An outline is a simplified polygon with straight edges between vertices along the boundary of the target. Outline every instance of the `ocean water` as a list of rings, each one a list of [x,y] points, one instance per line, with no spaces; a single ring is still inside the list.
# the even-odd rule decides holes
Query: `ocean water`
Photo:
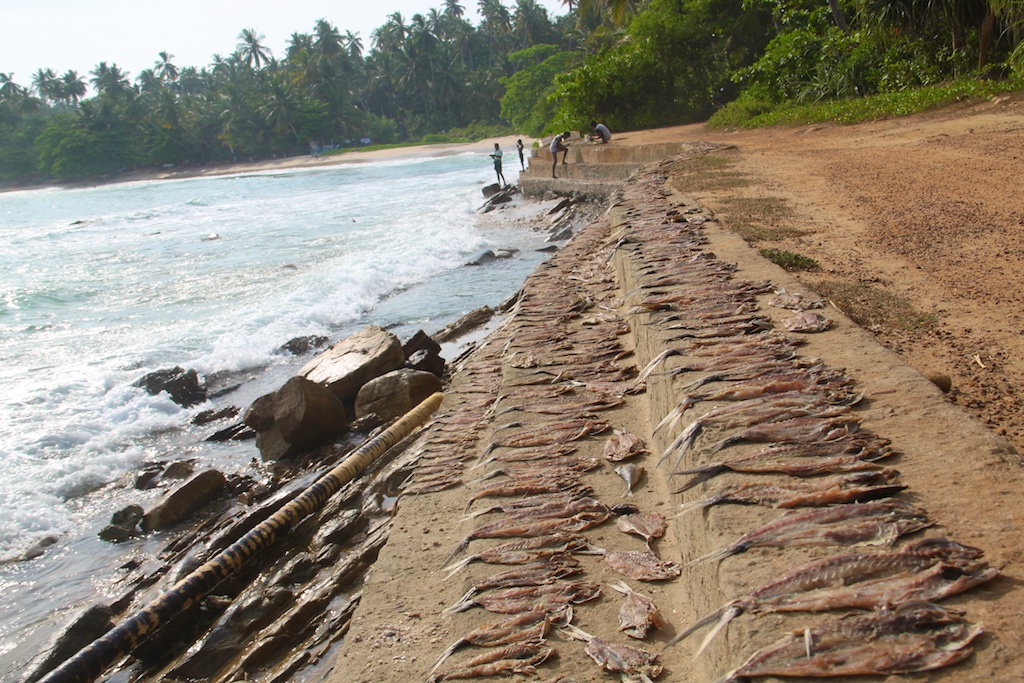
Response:
[[[160,546],[154,538],[113,545],[96,539],[112,512],[131,502],[145,505],[160,492],[137,492],[130,483],[144,463],[192,458],[227,472],[244,470],[257,451],[251,441],[216,445],[202,440],[216,427],[191,427],[188,419],[204,410],[231,405],[244,409],[255,397],[274,389],[307,360],[276,352],[283,343],[303,335],[324,335],[335,341],[371,323],[389,328],[404,341],[420,328],[431,333],[481,305],[494,305],[511,295],[544,257],[545,235],[480,219],[481,186],[492,181],[490,160],[482,153],[410,160],[358,163],[278,172],[0,193],[0,473],[0,678],[11,680],[74,608],[103,599],[107,578],[128,555]],[[146,373],[176,366],[195,369],[207,380],[240,388],[211,402],[184,410],[165,395],[151,396],[133,385]],[[519,249],[516,257],[475,267],[464,265],[484,249]],[[56,540],[41,557],[14,561],[42,539]]]

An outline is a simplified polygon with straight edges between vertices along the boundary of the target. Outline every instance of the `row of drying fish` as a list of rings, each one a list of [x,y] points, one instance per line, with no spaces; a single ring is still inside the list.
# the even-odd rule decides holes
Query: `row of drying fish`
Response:
[[[701,653],[728,624],[743,614],[868,609],[867,616],[844,615],[758,650],[721,681],[762,676],[829,676],[926,671],[964,660],[981,630],[958,613],[931,603],[994,579],[1001,570],[981,560],[982,551],[944,539],[928,539],[892,550],[898,538],[933,526],[925,510],[897,498],[903,488],[898,471],[882,462],[896,455],[886,440],[863,429],[852,409],[863,399],[846,373],[798,356],[800,341],[775,330],[759,309],[756,298],[773,290],[768,283],[739,281],[734,269],[706,252],[703,236],[686,214],[675,208],[658,217],[656,209],[639,210],[615,246],[642,265],[657,264],[653,273],[625,297],[635,325],[655,326],[666,347],[639,373],[639,381],[669,383],[678,402],[654,430],[672,431],[694,414],[660,456],[658,464],[672,463],[671,477],[689,475],[676,492],[685,493],[727,474],[730,481],[680,505],[679,515],[730,503],[795,509],[747,533],[726,546],[690,560],[690,565],[723,560],[751,549],[875,545],[884,550],[845,552],[802,564],[681,630],[668,644],[672,645],[710,626],[697,652]],[[808,310],[818,304],[781,290],[768,303],[799,312],[788,330],[817,331],[829,328],[830,321]],[[721,451],[749,443],[763,446],[722,458]],[[646,207],[656,206],[660,190],[647,187]],[[701,437],[713,430],[715,439],[703,444]],[[769,481],[747,475],[776,475]]]
[[[607,265],[593,264],[598,248],[582,234],[547,267],[528,278],[521,298],[507,325],[502,350],[510,368],[488,413],[490,438],[478,448],[479,458],[463,471],[463,481],[470,489],[464,521],[475,524],[453,551],[444,576],[452,582],[471,564],[491,567],[463,580],[467,591],[445,610],[450,616],[479,609],[498,616],[461,636],[439,655],[429,675],[435,681],[533,672],[556,652],[549,637],[553,631],[564,641],[581,640],[584,652],[602,668],[626,681],[648,681],[662,673],[657,654],[585,633],[572,623],[576,607],[601,597],[604,587],[587,579],[582,556],[594,556],[625,578],[640,581],[665,581],[679,576],[679,564],[659,559],[649,545],[664,535],[668,522],[662,514],[642,511],[631,503],[609,506],[595,499],[587,477],[597,470],[614,469],[624,481],[623,499],[630,499],[644,472],[637,460],[649,454],[644,443],[626,431],[613,429],[606,413],[624,403],[625,394],[642,391],[620,338],[629,330],[610,310],[621,305],[612,299],[618,288]],[[620,580],[607,588],[622,595],[619,612],[620,630],[627,637],[642,640],[666,622],[651,598]],[[613,520],[619,531],[644,539],[642,551],[596,548],[583,533]],[[449,665],[449,658],[467,646],[483,652]],[[462,557],[471,544],[499,542]],[[594,456],[580,454],[585,443]]]

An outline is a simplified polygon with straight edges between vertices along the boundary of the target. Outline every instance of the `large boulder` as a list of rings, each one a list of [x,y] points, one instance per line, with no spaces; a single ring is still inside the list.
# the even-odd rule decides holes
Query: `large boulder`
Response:
[[[327,442],[345,432],[348,426],[347,412],[341,400],[327,388],[303,377],[296,376],[287,381],[280,389],[256,399],[243,416],[243,422],[257,432],[256,443],[264,460],[272,460],[290,456]]]
[[[357,418],[373,413],[386,420],[404,415],[425,399],[442,389],[441,381],[433,373],[406,368],[402,368],[372,380],[362,387],[357,395],[355,407]]]
[[[300,376],[327,387],[342,401],[352,400],[364,384],[374,378],[403,366],[405,358],[400,341],[394,334],[375,326],[370,326],[344,339],[306,364],[299,372]]]
[[[213,498],[219,494],[226,484],[226,477],[218,470],[210,469],[199,473],[163,498],[158,504],[142,517],[142,528],[146,531],[151,531],[168,528],[185,519],[198,510],[211,502]]]

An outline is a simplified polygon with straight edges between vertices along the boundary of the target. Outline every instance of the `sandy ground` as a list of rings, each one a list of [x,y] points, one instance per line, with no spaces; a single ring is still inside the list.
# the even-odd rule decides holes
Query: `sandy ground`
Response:
[[[607,216],[587,227],[525,285],[529,313],[495,332],[453,380],[439,422],[421,443],[427,467],[455,478],[453,489],[401,497],[391,539],[364,585],[362,602],[336,659],[330,681],[421,681],[444,648],[495,616],[478,609],[446,613],[474,585],[506,567],[474,564],[446,580],[442,569],[463,537],[486,520],[462,520],[468,500],[484,486],[474,465],[517,419],[484,410],[494,398],[518,391],[538,367],[559,362],[557,344],[537,342],[536,327],[582,354],[565,373],[569,377],[600,357],[604,343],[615,339],[621,350],[615,368],[639,368],[677,340],[666,330],[629,311],[625,295],[666,271],[642,252],[655,243],[644,235],[613,249],[619,237],[637,235],[642,223],[689,210],[707,218],[705,250],[738,267],[738,276],[806,293],[821,277],[874,285],[905,297],[919,310],[937,315],[938,324],[927,331],[864,330],[834,308],[824,309],[834,327],[806,338],[799,354],[845,370],[865,397],[854,411],[864,428],[890,440],[899,455],[888,463],[901,472],[905,500],[925,511],[933,526],[924,533],[981,548],[1002,577],[946,602],[985,630],[968,662],[935,672],[888,679],[953,682],[1012,681],[1024,678],[1024,646],[1018,618],[1023,609],[1020,529],[1024,522],[1019,496],[1024,480],[1020,457],[1022,374],[1020,235],[1024,209],[1015,172],[1023,151],[1024,108],[1018,98],[1010,98],[903,119],[843,127],[821,126],[732,133],[710,132],[699,126],[617,134],[612,144],[639,144],[664,140],[711,141],[729,145],[717,153],[746,180],[729,188],[704,191],[682,181],[681,161],[649,167],[611,205]],[[636,458],[647,470],[631,497],[608,462],[584,477],[595,498],[610,506],[625,503],[670,516],[667,534],[650,545],[659,558],[683,565],[678,579],[627,583],[656,601],[669,624],[643,641],[627,641],[660,656],[661,681],[714,682],[760,647],[835,615],[743,616],[695,660],[696,638],[663,650],[664,644],[685,625],[808,559],[828,555],[835,549],[761,548],[709,564],[687,564],[779,515],[768,507],[727,505],[674,518],[678,504],[698,500],[749,475],[729,474],[682,494],[656,458],[682,427],[655,435],[652,426],[680,401],[679,380],[655,374],[640,393],[599,417],[644,438],[652,454]],[[616,629],[619,597],[606,586],[622,577],[597,556],[580,556],[585,579],[603,587],[600,599],[577,606],[573,622],[584,630],[620,645],[628,640]],[[800,231],[782,241],[750,246],[730,228],[738,198],[777,198],[788,208],[778,221]],[[508,676],[517,680],[612,681],[617,678],[598,669],[578,643],[555,631],[548,640],[556,653],[535,672]],[[787,249],[819,260],[823,271],[793,276],[758,255],[758,245]],[[620,532],[609,522],[585,532],[589,543],[611,550],[642,550],[644,541]],[[573,442],[578,456],[601,458],[608,431]],[[516,414],[535,435],[556,429],[547,418]],[[764,295],[758,301],[779,327],[789,312],[768,306]],[[945,394],[924,374],[947,374],[953,384]],[[480,648],[454,654],[448,665],[465,664]],[[476,540],[465,551],[470,554],[499,541]],[[586,330],[618,324],[590,342]],[[698,449],[693,456],[706,463],[717,455]]]

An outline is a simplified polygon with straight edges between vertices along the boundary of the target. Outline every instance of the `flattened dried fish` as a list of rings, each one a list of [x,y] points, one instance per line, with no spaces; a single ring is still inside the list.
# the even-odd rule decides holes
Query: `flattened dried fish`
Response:
[[[621,461],[639,455],[644,455],[649,452],[643,440],[628,431],[615,429],[612,436],[605,442],[602,456],[611,461],[616,462]]]
[[[446,613],[463,611],[470,606],[472,597],[478,593],[492,589],[545,585],[550,584],[567,577],[582,573],[582,567],[577,560],[566,554],[558,554],[544,557],[523,565],[494,574],[474,584],[457,604],[445,610]]]
[[[543,536],[559,532],[579,532],[601,524],[610,517],[608,512],[584,512],[567,517],[533,520],[525,520],[506,517],[476,529],[464,538],[453,553],[452,557],[463,551],[472,540],[487,538],[499,538]]]
[[[720,679],[717,683],[732,683],[747,677],[772,676],[795,676],[826,677],[875,674],[880,675],[911,673],[933,670],[961,662],[973,653],[971,644],[982,632],[981,627],[966,622],[959,613],[926,602],[916,601],[903,604],[895,610],[881,610],[868,616],[848,616],[826,622],[815,628],[791,634],[752,655],[744,664]]]
[[[648,597],[634,591],[624,582],[620,581],[615,584],[608,584],[611,588],[623,594],[625,598],[619,609],[619,630],[636,639],[646,639],[649,630],[661,628],[666,622],[654,602]]]
[[[624,494],[632,497],[634,488],[638,483],[646,471],[643,466],[631,463],[627,463],[622,465],[614,467],[615,472],[624,480],[626,487]]]
[[[569,625],[560,631],[571,638],[587,642],[586,653],[605,670],[618,674],[622,683],[647,683],[661,674],[664,668],[659,664],[659,656],[631,646],[614,644],[585,632],[575,626]]]
[[[462,667],[449,669],[431,677],[430,680],[436,683],[447,680],[483,677],[515,673],[534,674],[537,666],[554,654],[555,650],[540,640],[520,643],[514,643],[479,656],[468,661]]]
[[[504,614],[517,614],[530,611],[541,611],[547,613],[557,612],[570,604],[578,604],[595,599],[600,596],[600,587],[592,583],[581,581],[563,581],[553,584],[503,589],[477,596],[463,608],[468,609],[474,604],[490,612]]]
[[[810,333],[822,332],[829,329],[832,325],[832,320],[821,314],[810,311],[802,311],[791,317],[784,320],[783,325],[786,330],[791,332]]]
[[[656,581],[672,579],[679,576],[681,571],[677,563],[666,561],[662,561],[649,548],[641,551],[605,551],[604,558],[608,565],[618,572],[633,579],[645,581]]]
[[[652,513],[636,513],[619,516],[616,520],[616,526],[625,533],[630,533],[641,536],[649,546],[651,539],[661,538],[666,530],[666,519],[664,515],[656,512]]]
[[[691,561],[691,564],[712,560],[719,560],[755,547],[774,547],[843,544],[849,545],[866,544],[890,545],[902,535],[925,528],[931,525],[924,511],[896,499],[889,498],[865,503],[853,503],[824,508],[815,508],[808,511],[790,511],[778,519],[746,534],[733,544]]]

